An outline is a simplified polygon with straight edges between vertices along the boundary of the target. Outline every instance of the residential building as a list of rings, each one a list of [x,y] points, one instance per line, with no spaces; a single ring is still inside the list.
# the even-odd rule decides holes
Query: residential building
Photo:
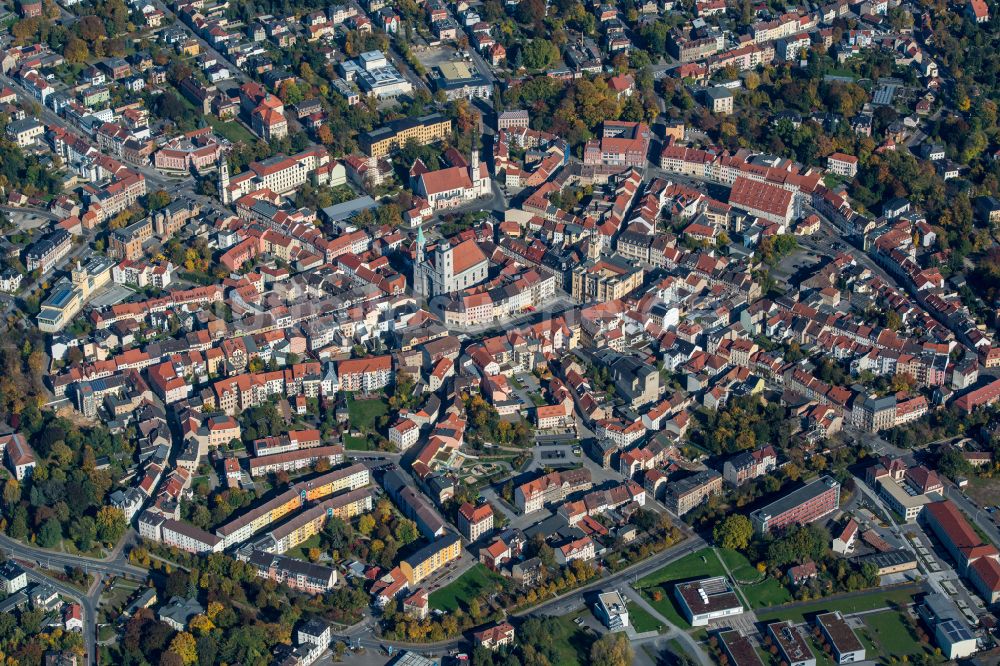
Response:
[[[491,505],[487,503],[476,505],[466,502],[458,510],[458,526],[461,534],[472,544],[492,532],[494,523],[494,513]]]
[[[163,606],[157,610],[157,619],[166,624],[176,631],[185,631],[191,619],[198,615],[204,614],[205,610],[196,599],[185,599],[178,596],[174,596]]]
[[[591,473],[586,467],[574,470],[556,471],[529,482],[523,484],[515,488],[515,506],[521,511],[526,514],[542,509],[547,504],[562,502],[568,495],[590,489],[592,485]]]
[[[668,484],[666,491],[665,503],[668,509],[678,516],[682,516],[691,510],[705,502],[710,496],[722,494],[723,476],[713,470],[704,470],[693,475]]]
[[[14,594],[25,588],[28,582],[26,571],[22,567],[12,560],[6,560],[0,567],[0,583],[4,592],[8,595]]]
[[[721,87],[712,87],[704,90],[703,94],[705,105],[711,112],[718,114],[727,115],[732,113],[734,109],[734,96],[732,91],[727,88]]]
[[[448,531],[445,535],[433,541],[400,562],[399,568],[409,585],[413,586],[438,571],[443,567],[461,556],[461,544],[460,537],[454,533]]]
[[[331,466],[342,463],[344,459],[344,448],[340,445],[331,445],[290,451],[268,455],[254,457],[250,459],[250,475],[253,477],[280,472],[295,472],[301,469],[314,466],[322,460]]]
[[[15,120],[9,123],[6,130],[7,137],[21,148],[26,148],[34,144],[38,139],[44,135],[45,130],[45,126],[33,118],[26,118],[21,120]]]
[[[723,476],[727,482],[735,486],[740,486],[747,481],[757,478],[774,470],[777,466],[777,456],[773,447],[767,446],[761,448],[740,453],[726,461],[723,466]]]
[[[36,465],[35,453],[24,436],[19,433],[0,436],[0,450],[3,454],[6,464],[18,481],[22,481],[31,476]]]
[[[333,635],[331,626],[326,622],[318,618],[311,618],[297,628],[296,639],[299,644],[310,643],[323,647],[328,647],[331,643]]]
[[[384,355],[345,360],[338,363],[337,369],[340,391],[353,392],[371,393],[388,385],[393,379],[392,359],[391,355]]]
[[[400,451],[404,451],[408,449],[417,442],[420,434],[420,428],[415,422],[407,418],[403,418],[389,429],[389,441]]]
[[[604,121],[601,137],[587,142],[584,149],[584,165],[610,167],[618,169],[633,167],[644,168],[652,134],[649,126],[643,123],[620,121]]]
[[[854,156],[836,152],[827,157],[827,168],[829,172],[842,177],[850,179],[856,176],[858,168],[858,158]]]
[[[288,586],[289,588],[310,594],[322,594],[333,589],[337,582],[337,573],[335,569],[279,554],[274,554],[254,549],[245,560],[258,577],[274,581]],[[324,645],[330,644],[328,639]]]
[[[513,645],[515,638],[515,631],[513,626],[509,623],[505,621],[484,629],[478,630],[473,632],[473,642],[490,650],[495,650],[501,647]]]
[[[832,550],[836,553],[842,555],[848,554],[853,548],[859,533],[858,522],[851,518],[838,536],[833,539],[832,546]]]
[[[497,116],[497,131],[505,130],[514,128],[523,129],[529,129],[530,116],[528,111],[523,109],[501,111]]]
[[[575,560],[590,561],[596,556],[596,547],[594,541],[588,536],[584,536],[562,545],[555,549],[555,560],[558,564],[565,565]]]
[[[574,299],[584,303],[613,301],[624,297],[636,289],[643,283],[644,269],[620,256],[610,256],[594,260],[589,260],[573,268],[571,282],[571,293]]]
[[[72,244],[72,239],[69,233],[62,229],[56,229],[34,244],[25,252],[24,259],[25,266],[29,272],[38,270],[43,274],[48,272],[70,251]]]

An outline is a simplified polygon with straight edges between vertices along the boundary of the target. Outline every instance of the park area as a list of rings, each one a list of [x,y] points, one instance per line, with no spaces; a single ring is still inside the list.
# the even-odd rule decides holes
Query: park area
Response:
[[[890,606],[898,606],[912,603],[915,590],[910,586],[902,589],[880,588],[864,594],[854,594],[850,596],[833,597],[771,611],[758,611],[756,615],[760,621],[768,621],[787,619],[797,622],[802,622],[821,612],[840,611],[845,614],[860,613]]]
[[[361,433],[359,434],[345,434],[343,439],[345,448],[349,450],[371,450],[375,448],[372,441],[372,434],[378,430],[378,419],[388,415],[389,409],[387,401],[382,398],[355,399],[352,395],[347,397],[347,406],[351,433]]]
[[[639,580],[637,588],[658,611],[681,628],[689,628],[689,624],[682,617],[674,600],[673,584],[693,579],[727,575],[727,570],[745,602],[756,610],[791,602],[791,595],[782,583],[761,573],[740,553],[733,550],[705,548],[688,555]]]
[[[488,592],[494,584],[502,586],[506,584],[506,579],[490,570],[482,564],[477,564],[463,574],[453,582],[431,593],[429,597],[429,603],[431,608],[452,612],[460,608],[466,611],[472,599],[476,598]]]

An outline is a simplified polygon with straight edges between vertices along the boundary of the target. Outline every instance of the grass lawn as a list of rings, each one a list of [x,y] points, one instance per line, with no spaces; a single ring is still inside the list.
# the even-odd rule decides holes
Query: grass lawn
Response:
[[[804,632],[811,650],[816,659],[816,666],[835,666],[835,665],[831,657],[825,653],[822,643],[816,638],[810,627],[810,630]]]
[[[974,476],[969,478],[969,484],[965,491],[968,497],[974,501],[978,506],[991,506],[997,504],[996,499],[1000,494],[1000,477],[993,478]]]
[[[454,611],[460,607],[466,609],[470,601],[484,592],[488,587],[490,581],[505,582],[502,577],[492,572],[482,564],[477,564],[450,584],[433,592],[429,596],[429,604],[432,609],[439,609],[447,611]]]
[[[220,119],[213,115],[207,115],[206,118],[216,133],[234,143],[242,142],[248,145],[253,145],[257,138],[238,122],[234,121],[225,121]]]
[[[629,619],[632,625],[638,633],[643,633],[649,631],[659,631],[663,624],[643,608],[634,602],[628,602],[626,605],[629,615]]]
[[[914,634],[911,625],[899,611],[887,611],[863,616],[865,624],[868,628],[871,641],[873,645],[878,646],[882,655],[887,660],[894,655],[897,659],[902,655],[917,655],[925,650]]]
[[[294,548],[288,550],[285,555],[302,560],[307,562],[310,561],[308,557],[308,550],[311,548],[320,546],[320,534],[315,534]]]
[[[689,629],[690,625],[681,615],[674,601],[673,582],[687,579],[726,575],[722,564],[711,548],[705,548],[688,555],[658,570],[639,580],[636,586],[655,609],[672,623],[683,629]],[[653,596],[657,591],[660,595],[659,601]]]
[[[378,418],[388,413],[388,403],[382,399],[375,399],[355,400],[352,398],[348,398],[348,410],[351,428],[358,429],[368,428],[373,429]]]
[[[756,609],[779,605],[790,602],[792,598],[785,586],[779,581],[773,578],[769,578],[758,584],[741,585],[741,589],[748,602]]]
[[[734,550],[718,548],[717,552],[738,583],[754,581],[761,579],[762,575],[749,561],[743,554]]]
[[[558,618],[559,622],[565,626],[568,635],[564,641],[559,641],[556,646],[559,654],[553,666],[583,666],[590,663],[590,650],[595,638],[593,633],[575,624],[573,620],[584,613],[579,612],[572,615],[567,615]]]
[[[347,450],[364,451],[372,450],[370,441],[367,436],[356,437],[346,433],[343,437],[344,446]]]
[[[711,548],[707,547],[688,555],[646,576],[638,581],[638,586],[644,588],[668,582],[696,578],[721,575],[726,575],[722,565],[715,556]]]
[[[760,611],[756,613],[758,620],[765,621],[780,619],[789,619],[799,623],[805,621],[805,616],[822,612],[839,610],[846,614],[868,611],[886,607],[892,604],[908,604],[912,602],[913,592],[908,590],[876,589],[866,594],[857,597],[822,599],[811,603],[768,611]]]

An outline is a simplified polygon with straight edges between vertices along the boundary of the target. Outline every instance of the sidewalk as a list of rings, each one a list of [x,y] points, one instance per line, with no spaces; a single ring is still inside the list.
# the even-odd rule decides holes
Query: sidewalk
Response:
[[[623,588],[624,596],[641,607],[669,629],[663,636],[667,639],[676,639],[683,644],[690,655],[695,657],[701,666],[713,666],[712,662],[699,645],[690,635],[683,631],[661,614],[637,592],[626,584]]]

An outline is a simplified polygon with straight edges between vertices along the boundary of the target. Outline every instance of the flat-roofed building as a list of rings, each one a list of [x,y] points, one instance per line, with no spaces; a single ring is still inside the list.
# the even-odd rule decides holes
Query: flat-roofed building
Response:
[[[780,499],[750,514],[751,520],[758,532],[763,534],[792,525],[807,524],[825,516],[839,508],[840,492],[840,484],[830,476],[824,476],[789,493]]]
[[[869,563],[876,565],[878,576],[900,573],[917,569],[917,561],[915,556],[910,551],[903,549],[898,549],[885,552],[878,552],[858,557],[856,561],[862,564]]]
[[[899,483],[889,476],[883,476],[878,479],[879,494],[891,509],[909,523],[915,522],[926,505],[935,500],[925,494],[914,492],[911,486]]]
[[[744,611],[744,607],[726,576],[718,576],[679,584],[675,586],[675,595],[686,618],[692,626],[706,626],[710,621],[720,618],[741,615]]]
[[[835,664],[847,664],[865,660],[865,648],[853,630],[844,619],[840,611],[818,614],[815,619],[816,625],[820,630],[831,649],[833,659]]]
[[[595,605],[595,613],[598,617],[610,631],[618,631],[623,630],[630,625],[628,610],[625,601],[620,592],[616,590],[605,592],[599,594],[597,603]]]
[[[794,623],[787,621],[773,622],[767,625],[768,634],[777,646],[784,662],[789,666],[816,666],[816,659],[804,637]]]
[[[734,628],[719,632],[718,637],[724,651],[732,666],[764,666],[763,662],[757,652],[751,640]]]
[[[925,596],[922,603],[917,608],[918,613],[925,623],[934,633],[935,642],[946,659],[955,660],[969,657],[978,650],[978,642],[961,611],[950,598],[940,593],[933,593]]]

